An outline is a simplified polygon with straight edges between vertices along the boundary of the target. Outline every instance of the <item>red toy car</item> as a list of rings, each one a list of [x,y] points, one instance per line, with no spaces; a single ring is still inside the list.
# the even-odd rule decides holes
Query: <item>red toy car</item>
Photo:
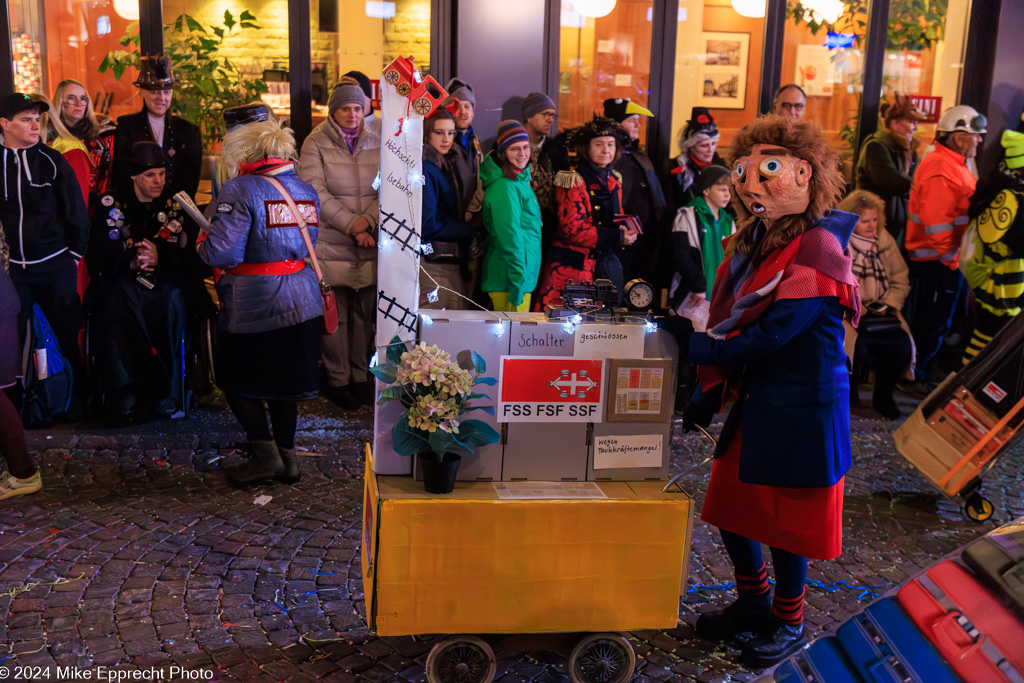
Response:
[[[448,93],[430,76],[425,76],[417,83],[414,75],[415,71],[412,58],[398,57],[384,69],[384,81],[395,86],[398,94],[408,97],[415,112],[427,117],[448,98]]]

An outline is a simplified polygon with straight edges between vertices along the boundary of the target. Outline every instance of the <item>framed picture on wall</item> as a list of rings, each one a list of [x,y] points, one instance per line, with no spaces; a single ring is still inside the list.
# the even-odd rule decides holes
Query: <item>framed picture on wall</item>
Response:
[[[699,73],[697,105],[720,109],[745,109],[750,33],[702,32],[700,50],[703,57]]]

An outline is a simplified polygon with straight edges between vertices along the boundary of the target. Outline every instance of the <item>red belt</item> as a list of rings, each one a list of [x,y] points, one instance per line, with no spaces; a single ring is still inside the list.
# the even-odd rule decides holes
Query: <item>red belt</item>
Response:
[[[306,266],[303,260],[289,260],[261,263],[242,263],[225,271],[225,274],[240,275],[287,275],[301,271]]]

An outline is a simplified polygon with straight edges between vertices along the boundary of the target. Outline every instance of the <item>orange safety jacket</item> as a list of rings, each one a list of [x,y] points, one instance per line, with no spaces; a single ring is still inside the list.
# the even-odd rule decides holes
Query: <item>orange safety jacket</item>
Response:
[[[939,261],[955,271],[959,264],[959,249],[962,236],[969,223],[968,211],[971,198],[975,191],[977,181],[966,165],[966,158],[942,144],[936,144],[934,152],[926,156],[917,169],[910,192],[908,220],[906,230],[905,245],[909,258],[914,261]]]

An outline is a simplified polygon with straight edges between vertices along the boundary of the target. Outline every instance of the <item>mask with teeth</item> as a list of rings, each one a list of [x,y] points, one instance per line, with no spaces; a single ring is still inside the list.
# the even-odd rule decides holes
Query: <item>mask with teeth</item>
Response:
[[[739,158],[734,162],[731,181],[736,194],[750,212],[770,227],[776,219],[786,216],[800,214],[806,211],[810,202],[809,185],[812,174],[812,168],[809,162],[794,156],[785,148],[764,144],[755,144],[749,155]]]

